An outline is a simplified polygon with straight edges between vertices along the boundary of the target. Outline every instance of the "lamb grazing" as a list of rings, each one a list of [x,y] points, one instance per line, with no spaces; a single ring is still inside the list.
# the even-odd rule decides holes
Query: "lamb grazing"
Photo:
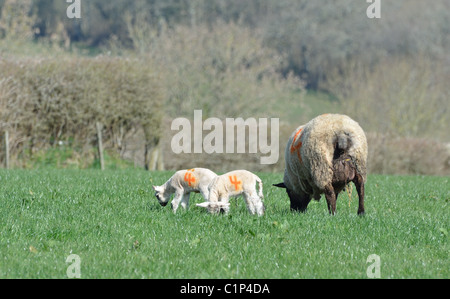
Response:
[[[262,200],[263,198],[263,185],[261,179],[251,172],[244,170],[236,170],[217,177],[209,184],[209,201],[196,206],[206,208],[210,213],[217,214],[221,212],[229,213],[229,200],[230,196],[238,196],[242,194],[246,203],[248,210],[252,215],[256,214],[260,216],[264,215],[265,208]],[[259,192],[256,189],[256,183],[258,183]]]
[[[190,192],[201,193],[204,199],[208,201],[209,193],[208,186],[210,183],[217,175],[209,169],[201,168],[195,168],[193,169],[177,171],[163,186],[153,186],[155,193],[155,195],[162,207],[167,205],[172,195],[175,194],[171,204],[175,214],[180,204],[185,209],[187,209],[189,204]]]
[[[290,199],[292,210],[304,212],[312,198],[319,200],[323,192],[326,198],[329,212],[334,215],[336,210],[336,200],[339,193],[350,182],[354,183],[358,192],[359,202],[358,215],[364,214],[364,185],[367,179],[366,165],[368,152],[368,148],[365,134],[359,124],[347,116],[336,114],[325,114],[314,119],[305,125],[301,126],[293,133],[288,142],[285,154],[285,167],[284,182],[273,186],[285,188]]]

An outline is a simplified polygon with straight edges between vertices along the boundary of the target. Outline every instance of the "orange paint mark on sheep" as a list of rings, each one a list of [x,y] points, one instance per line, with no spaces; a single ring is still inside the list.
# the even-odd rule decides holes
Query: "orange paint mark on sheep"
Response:
[[[303,129],[300,129],[296,134],[294,137],[290,150],[291,154],[293,154],[296,150],[299,159],[301,163],[302,162],[301,153],[300,155],[300,150],[303,144],[300,140],[296,145],[296,141],[301,138]]]
[[[301,163],[302,163],[302,159],[301,154],[299,149],[297,152],[297,155],[300,162]]]
[[[242,186],[242,181],[239,181],[237,178],[237,176],[229,176],[230,182],[235,186],[235,190],[238,191],[242,189],[241,184]]]
[[[185,174],[184,179],[185,183],[186,181],[191,188],[194,183],[195,185],[196,180],[195,176],[190,172],[188,170]]]

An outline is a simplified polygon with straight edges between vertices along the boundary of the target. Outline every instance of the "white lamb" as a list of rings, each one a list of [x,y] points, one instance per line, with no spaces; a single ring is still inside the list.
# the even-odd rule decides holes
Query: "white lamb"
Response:
[[[236,170],[217,177],[213,179],[209,186],[209,199],[206,203],[197,204],[197,206],[205,208],[211,213],[216,214],[221,212],[228,213],[230,205],[228,200],[232,196],[238,196],[242,194],[246,203],[248,210],[252,215],[256,214],[261,217],[264,213],[265,209],[262,199],[263,199],[263,185],[261,179],[251,172],[244,170]],[[256,190],[256,182],[259,186],[259,191]]]
[[[193,169],[177,171],[163,186],[153,186],[154,191],[159,203],[163,206],[167,205],[172,195],[175,194],[171,204],[175,214],[180,204],[185,209],[187,209],[189,205],[189,200],[191,192],[200,193],[206,201],[208,200],[209,194],[208,186],[217,175],[211,170],[203,168],[195,168]]]

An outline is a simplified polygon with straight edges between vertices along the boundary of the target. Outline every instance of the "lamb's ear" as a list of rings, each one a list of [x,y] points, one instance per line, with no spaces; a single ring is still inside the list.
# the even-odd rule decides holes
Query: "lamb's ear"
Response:
[[[162,190],[162,186],[152,186],[154,191],[156,191],[161,192]]]
[[[282,188],[287,189],[287,188],[284,182],[283,183],[275,184],[272,185],[279,188]]]
[[[204,203],[196,204],[197,207],[208,208],[210,204],[209,202],[202,202]]]

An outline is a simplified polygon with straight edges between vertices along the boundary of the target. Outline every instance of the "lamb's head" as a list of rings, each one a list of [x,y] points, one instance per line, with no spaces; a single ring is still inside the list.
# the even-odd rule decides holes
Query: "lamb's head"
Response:
[[[153,186],[153,190],[155,191],[155,196],[160,204],[164,207],[167,205],[170,199],[170,194],[166,194],[164,186]]]
[[[229,212],[230,204],[231,203],[219,202],[203,202],[205,203],[197,204],[196,206],[204,208],[206,208],[209,213],[214,214],[218,214],[223,213],[227,214]]]

